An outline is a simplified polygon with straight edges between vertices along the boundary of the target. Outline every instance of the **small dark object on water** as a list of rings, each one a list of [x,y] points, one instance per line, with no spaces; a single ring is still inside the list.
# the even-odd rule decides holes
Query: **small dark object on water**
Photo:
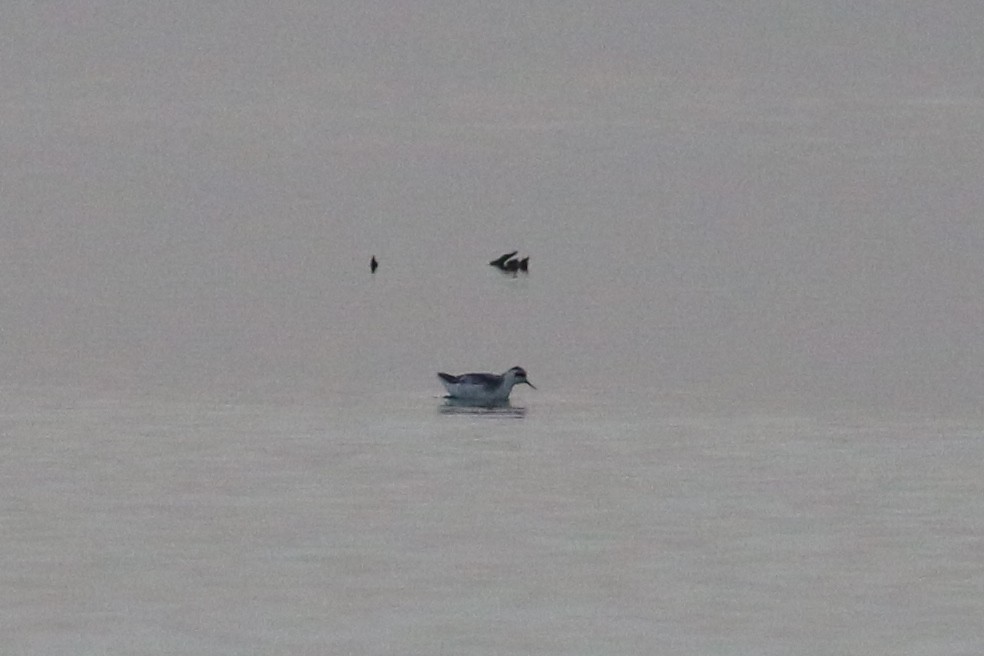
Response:
[[[503,255],[496,259],[489,262],[490,265],[501,269],[502,270],[506,270],[506,261],[516,255],[519,251],[513,251]]]
[[[378,267],[378,262],[374,255],[371,258],[370,265],[371,273],[375,273]]]
[[[489,262],[490,265],[498,268],[504,272],[516,274],[519,271],[528,272],[528,266],[529,256],[519,259],[514,257],[519,251],[513,251],[502,255],[496,259]]]

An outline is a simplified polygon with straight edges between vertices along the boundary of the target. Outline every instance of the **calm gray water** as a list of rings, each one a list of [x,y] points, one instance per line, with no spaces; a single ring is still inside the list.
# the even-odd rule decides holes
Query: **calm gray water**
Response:
[[[6,3],[0,12],[0,654],[933,654],[984,654],[984,411],[984,184],[984,6],[975,3],[585,2],[235,2],[50,1]],[[510,411],[484,413],[445,408],[435,372],[502,371],[524,365],[538,389],[519,388]],[[486,262],[514,248],[531,257],[529,274],[505,277]]]
[[[658,398],[629,401],[562,394],[542,387],[540,393],[518,390],[512,413],[447,413],[440,398],[399,393],[298,404],[91,395],[77,388],[4,390],[0,459],[3,537],[0,559],[4,652],[11,654],[595,654],[599,653],[900,654],[976,654],[984,647],[984,537],[981,426],[942,421],[869,421],[831,417],[704,414]]]

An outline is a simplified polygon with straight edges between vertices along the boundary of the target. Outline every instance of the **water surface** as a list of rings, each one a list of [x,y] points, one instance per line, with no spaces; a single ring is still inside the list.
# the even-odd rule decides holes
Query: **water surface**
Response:
[[[10,653],[436,653],[490,654],[685,651],[696,653],[971,653],[982,645],[981,541],[984,507],[978,467],[982,452],[981,427],[949,422],[900,422],[695,414],[656,399],[650,404],[584,399],[570,402],[551,392],[523,395],[524,413],[442,413],[442,400],[411,395],[316,404],[238,403],[87,396],[73,389],[9,391],[3,404],[2,480],[5,643]]]

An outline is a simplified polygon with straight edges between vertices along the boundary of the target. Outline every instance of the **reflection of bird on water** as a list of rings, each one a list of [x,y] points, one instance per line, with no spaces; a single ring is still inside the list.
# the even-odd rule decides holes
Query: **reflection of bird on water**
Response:
[[[371,258],[370,265],[371,273],[375,273],[378,267],[378,262],[374,254]]]

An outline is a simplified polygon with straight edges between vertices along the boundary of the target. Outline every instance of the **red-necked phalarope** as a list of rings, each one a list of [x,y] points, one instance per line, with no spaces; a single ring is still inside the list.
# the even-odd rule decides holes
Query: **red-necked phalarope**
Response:
[[[534,385],[527,380],[527,373],[522,367],[516,366],[500,375],[489,373],[469,373],[456,376],[445,373],[438,373],[439,378],[448,391],[448,398],[464,401],[478,402],[492,404],[507,402],[512,387],[517,384],[526,384],[535,389]]]

